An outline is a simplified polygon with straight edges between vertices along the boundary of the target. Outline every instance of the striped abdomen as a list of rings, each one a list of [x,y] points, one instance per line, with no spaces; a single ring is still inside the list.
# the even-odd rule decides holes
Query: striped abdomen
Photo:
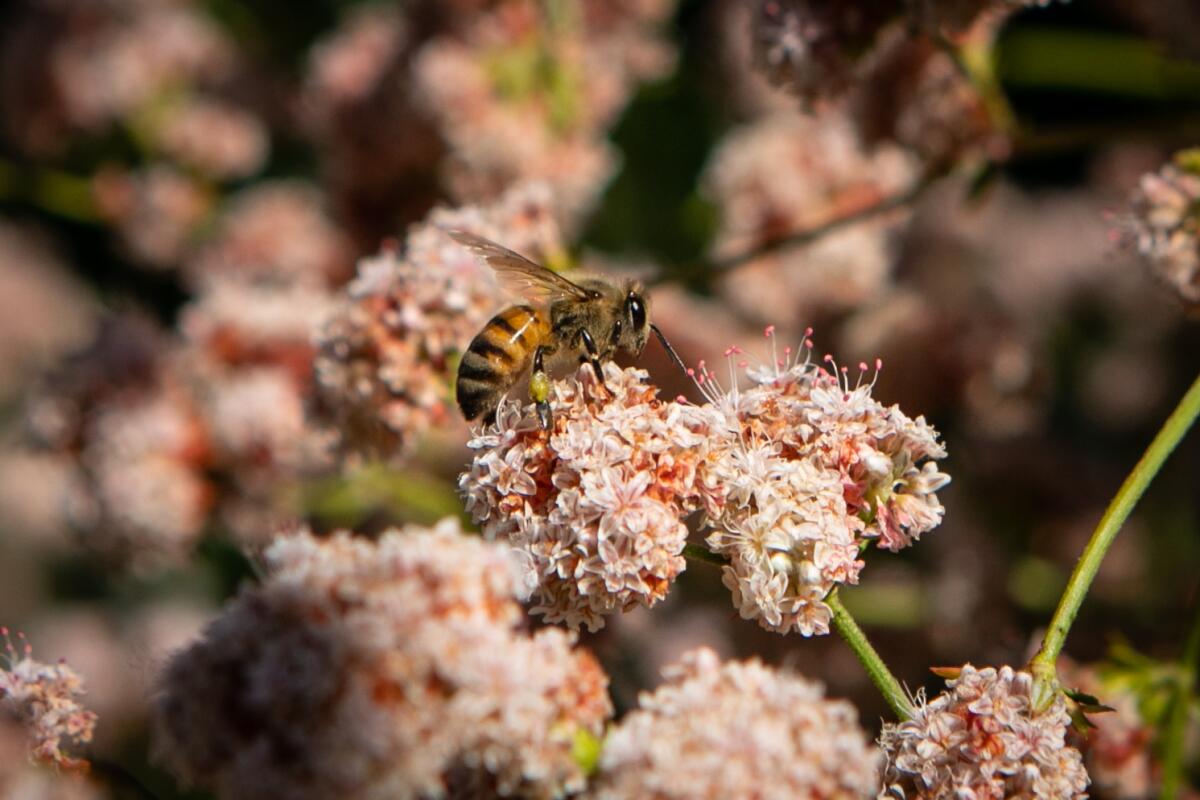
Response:
[[[492,318],[472,341],[463,356],[459,365],[456,384],[456,398],[465,418],[471,420],[479,417],[490,418],[504,393],[509,390],[529,366],[538,345],[546,342],[550,332],[550,324],[548,312],[526,305],[508,307]]]

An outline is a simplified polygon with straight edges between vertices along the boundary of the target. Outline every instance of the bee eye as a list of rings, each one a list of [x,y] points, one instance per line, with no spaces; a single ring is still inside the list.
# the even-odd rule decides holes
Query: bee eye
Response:
[[[646,325],[646,313],[644,304],[640,298],[631,294],[627,300],[627,307],[631,322],[635,330],[640,330]]]

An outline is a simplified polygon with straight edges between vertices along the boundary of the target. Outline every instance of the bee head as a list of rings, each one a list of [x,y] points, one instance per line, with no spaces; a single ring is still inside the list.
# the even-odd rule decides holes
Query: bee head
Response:
[[[619,338],[617,343],[620,348],[634,354],[639,354],[644,349],[650,332],[649,309],[643,288],[640,283],[632,283],[626,289]]]

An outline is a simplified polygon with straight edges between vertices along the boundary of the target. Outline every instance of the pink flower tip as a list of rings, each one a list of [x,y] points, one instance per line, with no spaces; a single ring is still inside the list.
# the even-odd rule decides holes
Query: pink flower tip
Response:
[[[774,335],[775,330],[776,326],[772,324],[767,326],[764,330],[764,337],[769,338]]]

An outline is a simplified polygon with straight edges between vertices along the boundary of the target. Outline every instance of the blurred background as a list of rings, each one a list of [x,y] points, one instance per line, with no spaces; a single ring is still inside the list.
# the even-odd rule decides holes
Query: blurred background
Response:
[[[202,0],[17,0],[0,9],[0,623],[26,632],[40,660],[66,659],[84,678],[99,721],[93,755],[129,778],[110,780],[113,796],[137,796],[134,780],[160,798],[191,797],[153,763],[146,715],[156,668],[255,573],[255,551],[283,524],[377,532],[391,524],[463,514],[454,481],[469,456],[443,380],[452,364],[370,354],[350,364],[330,321],[370,315],[368,277],[355,263],[379,253],[410,252],[435,206],[493,209],[529,180],[548,187],[544,259],[651,278],[654,316],[687,360],[716,362],[730,343],[761,355],[764,325],[795,342],[812,325],[817,348],[847,363],[884,359],[875,397],[933,422],[948,445],[945,523],[903,554],[869,551],[861,585],[842,594],[895,673],[913,689],[941,687],[930,666],[1023,663],[1106,503],[1200,368],[1200,332],[1179,289],[1156,278],[1128,235],[1142,178],[1200,139],[1200,8],[1187,0],[1091,0],[966,14],[892,24],[845,64],[824,63],[818,91],[796,86],[759,5],[725,0],[309,2]],[[1156,734],[1200,599],[1200,435],[1192,434],[1164,468],[1112,549],[1066,647],[1100,694],[1126,695],[1151,753],[1144,779],[1097,790],[1094,797],[1154,796]],[[660,607],[628,613],[582,639],[608,669],[619,714],[683,651],[697,644],[795,667],[853,701],[872,732],[889,711],[838,638],[778,637],[736,617],[715,567],[694,563]],[[431,370],[443,391],[411,414],[400,391],[370,449],[356,446],[333,383],[393,386],[379,364],[401,372]],[[665,395],[696,394],[652,342],[643,360]],[[1200,778],[1190,751],[1185,773]]]

